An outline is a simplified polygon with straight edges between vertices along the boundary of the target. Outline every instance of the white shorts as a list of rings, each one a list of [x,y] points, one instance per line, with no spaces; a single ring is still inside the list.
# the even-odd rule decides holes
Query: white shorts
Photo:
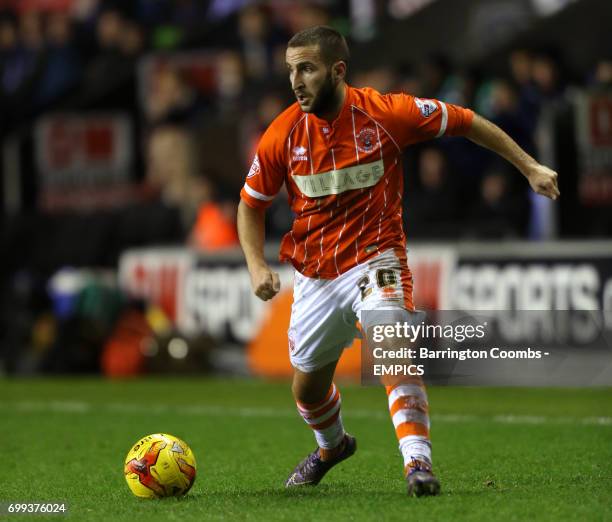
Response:
[[[316,279],[307,277],[296,271],[294,283],[294,298],[288,335],[291,365],[304,372],[312,372],[334,361],[338,360],[344,348],[352,344],[353,340],[359,333],[356,322],[361,320],[361,312],[368,310],[396,310],[398,314],[397,320],[404,320],[408,311],[414,310],[412,299],[412,277],[407,264],[406,255],[403,250],[388,250],[354,267],[335,279]]]

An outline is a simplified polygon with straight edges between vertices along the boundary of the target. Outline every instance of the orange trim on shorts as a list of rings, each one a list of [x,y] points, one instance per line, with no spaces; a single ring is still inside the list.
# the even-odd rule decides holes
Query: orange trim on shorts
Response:
[[[413,284],[411,271],[410,271],[405,250],[401,248],[395,248],[394,252],[400,262],[401,274],[400,278],[401,282],[404,301],[404,305],[408,311],[414,311],[415,309],[413,301]]]

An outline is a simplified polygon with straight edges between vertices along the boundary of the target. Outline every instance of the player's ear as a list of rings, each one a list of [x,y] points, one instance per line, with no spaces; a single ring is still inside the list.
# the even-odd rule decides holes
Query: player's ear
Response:
[[[346,63],[343,61],[338,61],[332,65],[332,75],[335,81],[337,81],[344,80],[346,75]]]

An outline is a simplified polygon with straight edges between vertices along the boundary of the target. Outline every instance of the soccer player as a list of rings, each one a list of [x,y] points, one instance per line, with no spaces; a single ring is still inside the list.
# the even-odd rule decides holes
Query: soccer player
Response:
[[[420,99],[407,94],[382,94],[370,88],[356,89],[345,83],[349,53],[345,39],[330,27],[318,26],[296,33],[287,44],[286,59],[291,87],[297,100],[271,123],[261,140],[243,188],[238,211],[238,230],[255,294],[265,302],[280,291],[279,277],[264,260],[265,210],[285,183],[295,217],[291,231],[282,238],[280,260],[291,262],[295,268],[294,297],[288,340],[290,357],[294,372],[292,391],[300,414],[312,429],[319,447],[300,462],[286,482],[286,488],[318,484],[329,469],[356,452],[356,439],[345,432],[340,412],[340,392],[333,382],[334,371],[344,348],[355,338],[357,321],[364,310],[385,310],[397,320],[406,321],[414,311],[411,274],[407,262],[405,237],[402,227],[402,152],[410,144],[442,136],[463,136],[503,156],[526,177],[533,190],[555,200],[559,195],[555,172],[535,161],[498,127],[467,109],[431,99]],[[441,486],[432,472],[427,395],[421,378],[386,386],[390,411],[403,460],[409,495],[437,495]]]

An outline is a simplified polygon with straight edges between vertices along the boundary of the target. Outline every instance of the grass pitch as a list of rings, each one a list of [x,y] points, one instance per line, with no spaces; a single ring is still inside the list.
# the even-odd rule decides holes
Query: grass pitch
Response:
[[[286,491],[282,484],[292,469],[315,445],[312,433],[297,415],[288,383],[234,380],[140,380],[116,382],[78,379],[71,380],[0,380],[0,502],[68,502],[70,520],[182,520],[488,520],[612,520],[612,390],[452,388],[429,389],[435,469],[443,484],[440,498],[407,498],[401,463],[383,389],[342,384],[344,426],[359,439],[356,455],[330,472],[321,485],[311,489]],[[143,435],[162,431],[178,436],[190,444],[198,460],[198,477],[192,490],[185,498],[150,501],[133,498],[122,475],[123,460],[130,446]],[[5,515],[6,520],[39,520],[41,516]]]

